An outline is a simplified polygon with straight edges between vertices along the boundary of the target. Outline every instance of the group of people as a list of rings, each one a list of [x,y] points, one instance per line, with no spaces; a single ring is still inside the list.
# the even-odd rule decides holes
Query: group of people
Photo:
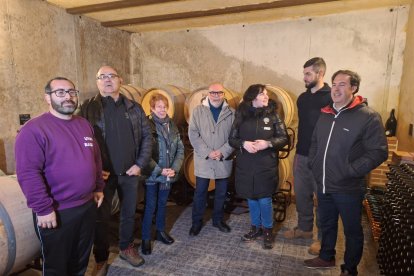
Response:
[[[120,94],[122,78],[112,66],[103,66],[97,71],[96,80],[99,93],[78,106],[79,92],[71,80],[61,77],[52,78],[45,87],[45,98],[50,111],[27,122],[17,135],[15,148],[17,177],[33,215],[36,232],[41,243],[44,275],[84,275],[92,248],[96,263],[95,275],[105,275],[109,254],[108,234],[112,200],[116,191],[120,198],[119,256],[133,266],[141,266],[144,262],[134,241],[134,230],[138,180],[145,177],[145,207],[142,222],[141,252],[145,255],[151,254],[152,224],[155,215],[155,238],[167,245],[175,242],[165,228],[166,205],[172,183],[176,181],[184,158],[184,147],[177,127],[168,115],[169,103],[167,97],[155,93],[150,100],[151,115],[147,116],[140,105]],[[313,58],[304,64],[304,79],[307,90],[298,99],[299,128],[297,149],[294,166],[294,180],[298,217],[298,226],[284,233],[285,238],[312,238],[314,221],[314,196],[318,202],[317,214],[318,238],[311,246],[310,252],[319,256],[304,262],[309,268],[325,268],[335,266],[335,247],[339,215],[343,220],[346,243],[344,263],[341,267],[343,275],[357,275],[357,266],[362,256],[363,236],[361,222],[364,176],[387,158],[387,144],[380,116],[367,105],[364,98],[353,95],[358,92],[360,79],[357,73],[346,70],[337,71],[332,77],[332,89],[323,81],[327,66],[322,58]],[[235,153],[235,181],[236,193],[247,200],[250,213],[250,227],[240,239],[245,242],[263,238],[263,249],[273,248],[273,215],[272,196],[278,188],[278,151],[290,143],[284,122],[277,113],[277,103],[270,99],[265,85],[255,84],[248,87],[236,111],[225,101],[223,85],[216,83],[210,85],[208,94],[193,111],[189,122],[188,135],[194,150],[194,173],[196,180],[192,210],[192,222],[189,235],[196,236],[202,231],[209,182],[215,180],[215,192],[212,226],[227,234],[232,230],[224,219],[224,202]]]

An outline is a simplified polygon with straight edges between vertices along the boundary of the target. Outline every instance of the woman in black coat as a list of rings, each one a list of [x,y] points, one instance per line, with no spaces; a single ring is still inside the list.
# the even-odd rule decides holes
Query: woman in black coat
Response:
[[[278,151],[288,144],[289,140],[284,123],[276,113],[276,103],[269,100],[265,85],[260,84],[250,85],[243,97],[243,102],[238,106],[229,139],[229,144],[233,147],[237,149],[236,158],[236,191],[239,196],[247,198],[250,212],[251,222],[251,228],[249,232],[242,237],[242,241],[252,241],[264,234],[264,249],[271,249],[273,246],[273,216],[272,195],[276,192],[278,184]]]

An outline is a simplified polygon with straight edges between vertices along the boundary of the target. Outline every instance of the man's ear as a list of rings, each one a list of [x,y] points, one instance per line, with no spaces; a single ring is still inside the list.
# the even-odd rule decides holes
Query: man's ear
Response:
[[[50,94],[46,94],[45,92],[45,100],[50,106],[51,102],[51,95]]]

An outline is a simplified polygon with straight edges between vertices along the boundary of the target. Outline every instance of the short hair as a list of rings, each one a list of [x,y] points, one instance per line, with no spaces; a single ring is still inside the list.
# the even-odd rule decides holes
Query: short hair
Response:
[[[119,70],[113,66],[111,65],[104,65],[100,66],[96,74],[96,77],[100,76],[98,74],[101,68],[102,69],[104,67],[108,67],[113,69],[115,71],[118,76],[120,76]]]
[[[47,82],[47,83],[45,87],[45,93],[47,94],[51,92],[52,91],[51,84],[54,80],[64,80],[70,82],[73,86],[75,89],[75,84],[70,80],[64,77],[55,77],[51,79]]]
[[[159,93],[155,93],[151,96],[150,101],[150,106],[151,108],[155,108],[155,103],[160,100],[163,101],[167,108],[168,110],[169,106],[169,103],[167,98],[163,95]]]
[[[305,68],[311,66],[312,66],[313,71],[317,73],[321,71],[323,71],[323,75],[325,74],[326,70],[326,64],[323,58],[319,57],[314,57],[305,62],[304,66],[303,64],[303,68]]]
[[[333,82],[336,76],[340,74],[342,74],[350,76],[350,84],[351,86],[355,86],[357,87],[354,93],[355,95],[359,90],[360,83],[361,81],[361,77],[355,72],[348,70],[339,70],[333,74],[331,80]]]

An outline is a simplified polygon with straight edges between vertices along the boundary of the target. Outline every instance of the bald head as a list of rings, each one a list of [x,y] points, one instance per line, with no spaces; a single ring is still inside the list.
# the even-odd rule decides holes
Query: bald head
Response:
[[[224,89],[224,88],[221,84],[217,83],[213,83],[215,84],[211,84],[209,87],[209,91],[217,91],[217,92],[225,90]]]
[[[118,99],[119,95],[119,90],[122,83],[122,79],[118,74],[117,70],[115,69],[111,66],[102,66],[98,71],[96,76],[97,82],[97,86],[99,90],[101,95],[105,97],[110,96],[116,100]]]
[[[216,83],[209,85],[209,92],[208,96],[210,104],[216,107],[220,106],[223,103],[224,99],[224,87],[220,84]]]

